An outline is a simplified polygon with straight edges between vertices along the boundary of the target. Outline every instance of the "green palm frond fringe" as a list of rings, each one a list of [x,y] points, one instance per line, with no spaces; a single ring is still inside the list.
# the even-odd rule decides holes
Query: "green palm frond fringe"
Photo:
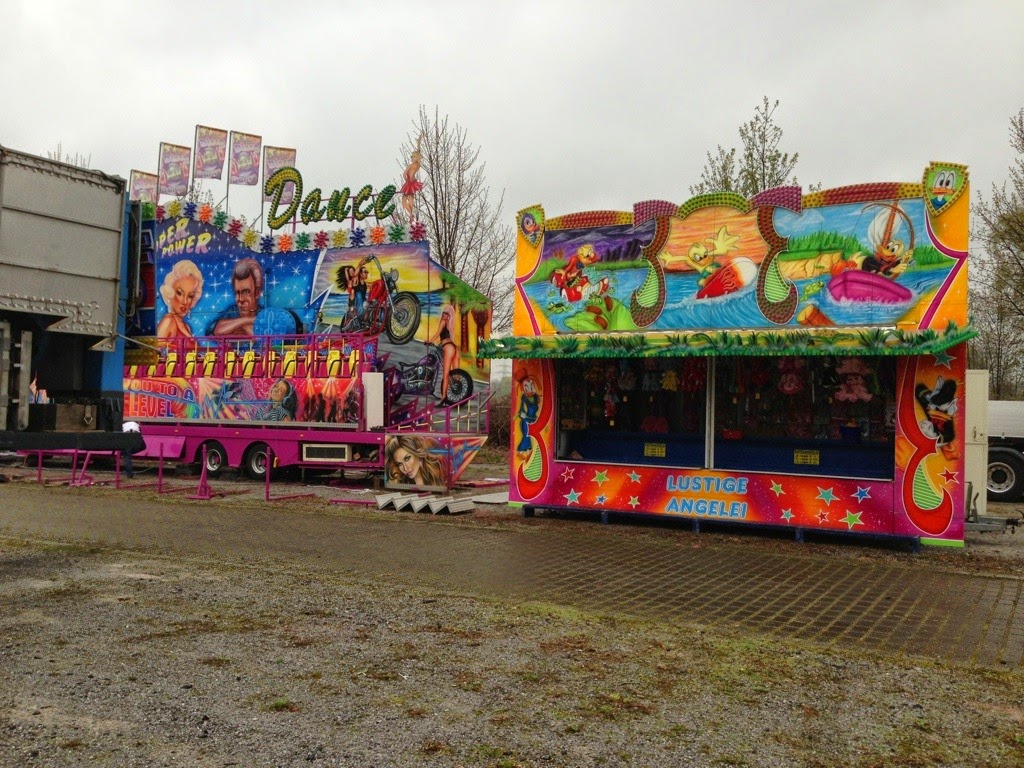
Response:
[[[675,331],[668,333],[602,333],[492,338],[481,341],[478,353],[483,358],[522,358],[526,359],[573,358],[752,356],[818,356],[860,354],[883,355],[911,355],[936,354],[976,336],[978,332],[969,324],[962,328],[951,321],[942,332],[932,329],[914,330],[876,327],[808,330],[802,328],[774,329]]]

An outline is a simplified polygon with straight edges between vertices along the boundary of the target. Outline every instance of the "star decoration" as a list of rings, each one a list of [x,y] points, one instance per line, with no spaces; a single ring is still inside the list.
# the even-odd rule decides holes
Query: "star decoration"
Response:
[[[944,482],[957,482],[958,478],[958,472],[948,469],[946,469],[941,473],[943,478]]]
[[[564,497],[569,505],[579,502],[580,493],[576,491],[571,489],[568,494],[564,494]]]
[[[365,243],[366,233],[364,229],[360,228],[356,228],[351,231],[349,241],[353,247],[360,247]]]
[[[869,488],[859,487],[853,495],[860,503],[867,499],[871,497]]]
[[[184,207],[184,211],[183,215],[188,218],[195,218],[197,209],[197,203],[189,201]]]
[[[829,522],[829,512],[826,510],[820,510],[817,515],[818,522],[823,524]]]
[[[631,496],[628,505],[635,509],[640,503],[638,497],[634,496]]]
[[[860,518],[861,518],[862,512],[852,512],[847,510],[845,516],[840,520],[848,525],[848,529],[852,530],[855,525],[864,525]]]
[[[776,497],[783,495],[785,492],[781,484],[773,481],[770,490],[775,493]]]
[[[309,250],[311,239],[309,233],[301,233],[296,236],[295,245],[296,250],[304,251]]]
[[[831,488],[826,489],[824,488],[818,487],[819,494],[816,498],[821,500],[828,504],[832,501],[837,499],[837,497],[833,492]]]
[[[166,215],[171,218],[176,218],[180,216],[182,209],[181,201],[175,200],[169,203],[166,207]]]
[[[326,248],[329,242],[329,237],[326,231],[318,231],[314,237],[314,247],[320,249]]]
[[[242,241],[245,246],[252,249],[259,239],[258,233],[251,229],[246,229],[242,237]]]
[[[600,505],[604,505],[607,500],[606,495],[602,494],[595,498],[595,504]]]
[[[594,476],[591,481],[597,483],[600,487],[604,482],[608,481],[607,471],[595,471]]]
[[[631,471],[628,476],[631,482],[639,483],[641,479],[641,475],[635,471]]]
[[[373,245],[381,245],[385,241],[386,235],[384,227],[378,225],[370,229],[370,240]]]
[[[222,210],[218,210],[214,216],[212,222],[215,227],[223,230],[228,221],[228,214]]]
[[[198,217],[199,221],[205,223],[209,223],[213,215],[213,207],[209,204],[204,204],[199,208]]]
[[[344,247],[348,242],[348,234],[342,230],[335,230],[331,236],[331,245],[337,248]]]
[[[292,250],[293,244],[294,242],[290,234],[282,234],[278,239],[278,252],[287,252]]]
[[[232,219],[228,227],[228,234],[232,237],[236,238],[241,234],[243,229],[243,225],[241,221],[237,219]]]
[[[936,365],[942,366],[946,368],[950,368],[950,363],[957,358],[948,354],[947,350],[943,350],[932,354]]]
[[[405,238],[405,231],[401,224],[394,224],[388,231],[388,238],[391,243],[401,243]]]
[[[795,516],[791,509],[784,509],[781,513],[781,517],[783,521],[788,522],[794,518]]]
[[[416,241],[419,241],[424,239],[426,235],[426,227],[419,221],[413,223],[410,233],[411,238]]]
[[[574,467],[566,467],[561,475],[562,480],[565,481],[572,480],[574,476]]]

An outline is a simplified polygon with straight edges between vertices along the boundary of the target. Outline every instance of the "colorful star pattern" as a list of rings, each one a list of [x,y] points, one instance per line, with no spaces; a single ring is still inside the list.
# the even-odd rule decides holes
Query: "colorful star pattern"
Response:
[[[847,509],[845,516],[840,520],[848,525],[848,529],[852,530],[855,525],[863,525],[861,518],[862,512],[852,512]]]
[[[819,494],[816,498],[823,501],[828,505],[837,498],[832,489],[832,488],[825,489],[825,488],[818,487]]]
[[[781,484],[777,482],[773,481],[771,485],[771,491],[778,497],[784,494],[785,492]]]
[[[603,483],[608,481],[607,470],[601,471],[595,471],[594,477],[592,478],[592,482],[596,482],[600,487]]]

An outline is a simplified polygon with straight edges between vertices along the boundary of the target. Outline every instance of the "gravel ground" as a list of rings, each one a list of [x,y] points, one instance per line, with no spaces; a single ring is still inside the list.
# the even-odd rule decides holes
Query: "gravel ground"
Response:
[[[38,541],[7,534],[0,526],[0,766],[496,766],[1024,766],[1024,672],[986,670],[910,657],[887,657],[699,625],[682,626],[588,613],[554,605],[505,601],[335,573],[291,560],[188,556],[187,545],[132,551],[77,541]],[[965,551],[925,551],[915,566],[996,573],[1020,579],[1024,548],[1024,530],[1015,534],[970,534]],[[458,520],[464,525],[592,525],[572,518],[523,519],[496,507]],[[909,557],[888,547],[814,544],[830,556],[873,559]],[[54,488],[54,503],[103,503],[104,489],[74,492]],[[608,526],[613,536],[674,536],[680,531],[648,526]],[[724,534],[721,540],[766,550],[791,544],[766,537]],[[9,508],[37,487],[13,482],[0,487],[0,505]],[[212,503],[228,508],[243,501],[230,496]],[[1019,508],[1002,506],[989,514],[1018,515]]]

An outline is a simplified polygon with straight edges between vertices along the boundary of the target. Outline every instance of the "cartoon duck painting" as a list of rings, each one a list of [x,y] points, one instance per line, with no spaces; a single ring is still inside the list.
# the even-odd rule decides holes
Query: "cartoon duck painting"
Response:
[[[609,278],[604,277],[595,282],[591,282],[589,276],[585,274],[584,269],[598,261],[599,257],[592,244],[584,244],[577,249],[576,253],[571,256],[564,267],[555,269],[550,278],[551,284],[557,288],[561,297],[568,302],[576,302],[586,299],[599,297],[608,292],[610,288]]]
[[[708,279],[720,266],[715,260],[718,256],[723,256],[734,250],[738,250],[739,237],[728,234],[727,227],[723,226],[713,238],[707,238],[700,242],[693,243],[687,252],[681,255],[682,260],[699,274],[698,285],[703,286]]]

